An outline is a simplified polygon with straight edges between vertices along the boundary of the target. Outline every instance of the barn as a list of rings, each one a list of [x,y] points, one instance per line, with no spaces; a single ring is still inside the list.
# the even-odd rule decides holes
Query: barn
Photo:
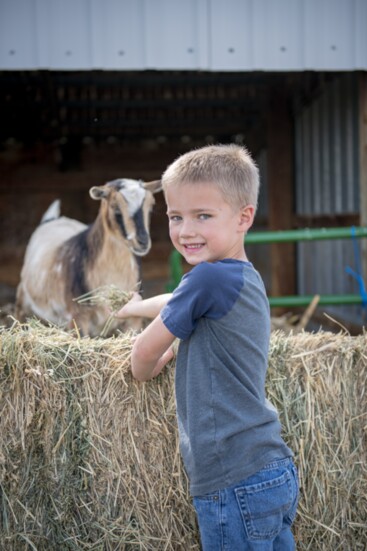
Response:
[[[13,302],[27,241],[50,202],[60,197],[64,214],[87,223],[93,222],[97,206],[89,199],[88,188],[119,177],[156,180],[171,161],[184,151],[209,143],[243,143],[248,147],[260,166],[262,187],[259,210],[253,231],[291,231],[309,229],[307,240],[249,244],[249,255],[263,276],[270,297],[329,295],[330,303],[317,309],[321,320],[324,310],[356,332],[364,325],[366,296],[363,278],[367,265],[367,241],[358,237],[357,228],[367,226],[367,1],[359,0],[167,0],[0,0],[0,303]],[[158,196],[151,224],[153,248],[142,262],[143,289],[146,295],[164,291],[171,277],[169,258],[171,252],[163,196]],[[312,230],[325,229],[323,240],[309,239]],[[336,227],[348,230],[343,238],[329,238]]]

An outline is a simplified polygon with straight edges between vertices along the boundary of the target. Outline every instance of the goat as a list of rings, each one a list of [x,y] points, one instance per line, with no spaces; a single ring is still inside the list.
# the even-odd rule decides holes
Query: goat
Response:
[[[152,246],[149,233],[150,213],[154,203],[153,194],[161,189],[160,180],[147,183],[129,179],[117,179],[100,186],[94,186],[88,191],[92,199],[102,201],[95,222],[89,226],[77,221],[60,215],[60,203],[57,199],[48,209],[30,239],[26,251],[19,284],[17,288],[15,316],[21,321],[28,317],[35,315],[45,321],[71,328],[75,322],[82,335],[96,336],[100,333],[108,317],[109,312],[106,306],[100,305],[90,307],[78,303],[74,299],[103,285],[114,285],[128,292],[136,289],[139,282],[140,274],[138,258],[147,254]]]

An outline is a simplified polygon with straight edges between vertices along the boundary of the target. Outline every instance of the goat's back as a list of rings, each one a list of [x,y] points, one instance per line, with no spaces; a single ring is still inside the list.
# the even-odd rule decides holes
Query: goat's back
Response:
[[[64,286],[62,281],[63,277],[63,266],[57,259],[59,249],[68,239],[86,229],[86,225],[78,221],[65,217],[62,217],[40,224],[32,235],[27,247],[19,285],[17,290],[16,309],[16,317],[21,319],[34,314],[53,323],[57,324],[65,321],[65,311],[62,294]]]

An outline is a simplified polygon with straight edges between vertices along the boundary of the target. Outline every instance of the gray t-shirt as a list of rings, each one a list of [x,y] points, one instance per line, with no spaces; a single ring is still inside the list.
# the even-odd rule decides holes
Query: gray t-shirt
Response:
[[[268,299],[260,276],[250,263],[232,259],[210,263],[205,262],[196,266],[185,276],[161,314],[163,322],[170,332],[181,339],[177,358],[175,379],[177,414],[181,452],[186,470],[190,480],[190,491],[193,496],[203,495],[236,483],[253,474],[275,459],[293,455],[280,436],[281,428],[276,410],[265,398],[265,379],[268,361],[268,352],[270,333],[270,319]]]

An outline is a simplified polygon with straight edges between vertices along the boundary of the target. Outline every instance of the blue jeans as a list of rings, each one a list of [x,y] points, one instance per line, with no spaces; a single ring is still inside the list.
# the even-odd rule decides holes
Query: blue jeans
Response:
[[[257,473],[234,485],[218,491],[198,497],[193,498],[198,520],[203,551],[295,551],[295,543],[291,529],[296,513],[298,498],[298,477],[296,468],[290,458],[273,461],[267,465]]]

